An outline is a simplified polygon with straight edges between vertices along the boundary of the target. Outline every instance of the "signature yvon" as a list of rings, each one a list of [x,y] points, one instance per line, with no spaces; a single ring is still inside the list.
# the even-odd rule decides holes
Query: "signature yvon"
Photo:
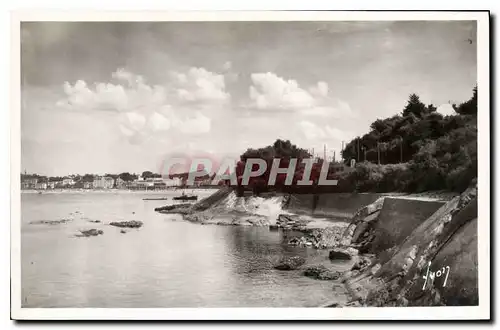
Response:
[[[423,290],[425,289],[428,282],[432,284],[435,278],[438,278],[445,275],[446,274],[443,284],[443,287],[447,286],[446,285],[450,270],[449,266],[444,267],[435,272],[430,271],[431,265],[431,261],[429,261],[427,266],[426,275],[422,276],[425,281],[423,286],[422,289]]]

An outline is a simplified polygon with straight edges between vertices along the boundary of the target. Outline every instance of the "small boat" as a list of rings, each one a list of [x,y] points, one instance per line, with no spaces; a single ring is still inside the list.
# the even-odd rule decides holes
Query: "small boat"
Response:
[[[164,197],[160,198],[143,198],[143,200],[168,200],[168,199],[167,197]]]
[[[198,196],[194,195],[187,195],[183,193],[181,196],[179,196],[173,197],[173,200],[184,200],[182,201],[191,200],[197,200],[198,198]]]

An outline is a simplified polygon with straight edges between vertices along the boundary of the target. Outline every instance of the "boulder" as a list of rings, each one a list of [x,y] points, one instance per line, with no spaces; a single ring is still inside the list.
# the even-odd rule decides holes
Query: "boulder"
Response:
[[[182,204],[171,205],[155,208],[156,213],[157,212],[164,213],[174,213],[187,214],[191,212],[193,204],[189,203],[180,203]]]
[[[353,255],[354,256],[358,254],[358,250],[350,247],[348,248],[342,249],[338,248],[333,250],[329,252],[329,259],[334,260],[351,260]]]
[[[368,258],[364,258],[362,257],[353,265],[351,269],[352,271],[356,270],[361,271],[363,270],[371,264],[371,262]]]
[[[352,236],[351,242],[354,243],[359,243],[361,239],[365,237],[364,235],[367,233],[371,226],[370,227],[370,223],[366,222],[360,222],[356,227]]]
[[[131,221],[112,222],[111,221],[110,225],[123,228],[140,228],[143,224],[143,222],[133,220]]]
[[[86,237],[102,235],[104,231],[95,229],[90,229],[88,230],[80,230],[81,235],[76,235],[79,237]]]
[[[302,257],[298,256],[293,256],[291,257],[283,257],[279,262],[274,268],[280,270],[293,270],[298,268],[304,264],[306,260]]]
[[[316,266],[311,266],[306,269],[303,274],[308,277],[320,280],[336,280],[340,278],[342,274],[339,272],[329,270],[328,268],[323,265],[314,265]]]
[[[33,221],[29,223],[31,224],[45,224],[52,225],[63,224],[72,221],[72,219],[63,219],[59,220],[45,220]]]

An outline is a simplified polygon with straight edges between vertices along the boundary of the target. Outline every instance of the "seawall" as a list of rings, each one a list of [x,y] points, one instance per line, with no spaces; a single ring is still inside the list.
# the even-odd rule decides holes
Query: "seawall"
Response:
[[[374,238],[368,252],[373,253],[379,253],[396,245],[401,243],[411,234],[413,230],[428,218],[436,211],[445,204],[444,202],[407,199],[385,197],[383,205],[377,220],[373,226]]]
[[[379,208],[367,206],[371,212],[358,210],[359,217],[347,235],[351,238],[349,245],[357,247],[360,252],[369,252],[374,254],[360,257],[364,260],[344,275],[344,281],[353,298],[352,303],[356,306],[455,306],[478,305],[477,216],[477,185],[468,189],[460,195],[445,203],[414,201],[386,198]]]
[[[372,193],[328,193],[319,195],[307,194],[296,194],[291,196],[288,205],[284,208],[288,211],[294,213],[315,216],[328,216],[340,218],[349,218],[353,216],[359,208],[372,203],[379,198],[388,194]]]

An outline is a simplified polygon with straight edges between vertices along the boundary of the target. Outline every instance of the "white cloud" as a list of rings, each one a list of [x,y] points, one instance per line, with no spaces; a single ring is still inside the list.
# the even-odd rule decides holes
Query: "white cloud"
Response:
[[[157,112],[155,112],[149,117],[148,122],[148,126],[154,131],[166,131],[170,129],[171,125],[171,121],[161,114]]]
[[[303,107],[309,107],[313,106],[315,102],[313,97],[305,90],[299,87],[297,81],[293,80],[286,80],[272,73],[268,72],[266,73],[255,73],[251,75],[251,77],[253,84],[250,88],[250,98],[258,109],[277,109],[295,109]]]
[[[138,113],[133,112],[129,112],[125,114],[128,121],[129,126],[135,130],[139,130],[143,128],[146,122],[146,120],[144,116]]]
[[[454,111],[453,106],[447,103],[439,106],[436,111],[444,116],[451,115],[452,115],[456,114],[455,109]]]
[[[182,101],[195,102],[225,102],[230,99],[230,95],[225,90],[225,80],[224,75],[220,75],[209,71],[203,68],[192,67],[186,74],[174,72],[173,74],[179,87],[176,90],[177,97]]]
[[[68,82],[64,82],[63,89],[65,94],[65,98],[57,102],[57,106],[68,108],[74,110],[93,110],[116,111],[122,112],[131,111],[137,108],[146,108],[160,105],[166,101],[166,90],[161,86],[151,86],[145,83],[142,77],[129,72],[123,69],[119,69],[111,75],[118,80],[118,84],[99,82],[90,87],[84,80],[78,80],[73,85]]]
[[[249,91],[251,101],[250,108],[261,110],[284,110],[297,113],[306,116],[333,117],[343,117],[347,116],[352,117],[353,113],[349,105],[340,99],[329,96],[329,87],[326,82],[320,81],[306,90],[300,87],[297,81],[293,80],[286,80],[273,73],[256,73],[251,75],[252,82]]]
[[[323,128],[320,127],[314,123],[306,120],[302,120],[304,121],[299,122],[299,126],[306,139],[311,140],[320,141],[318,140],[325,141],[331,140],[340,141],[347,140],[351,137],[353,133],[349,131],[342,130],[328,125]]]

